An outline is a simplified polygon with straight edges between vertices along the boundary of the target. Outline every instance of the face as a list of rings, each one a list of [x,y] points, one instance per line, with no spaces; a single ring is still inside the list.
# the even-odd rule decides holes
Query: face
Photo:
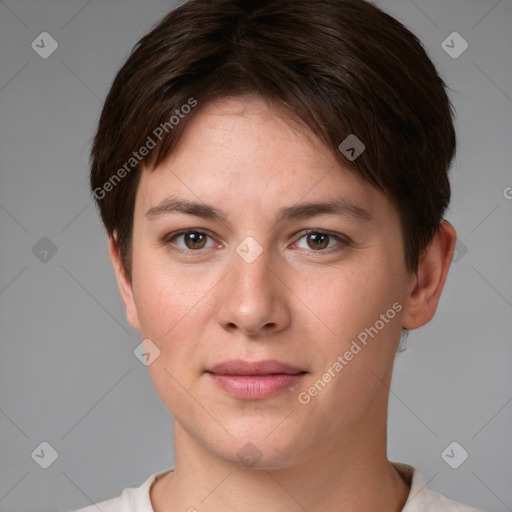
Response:
[[[402,235],[397,211],[383,194],[341,166],[328,149],[311,133],[256,97],[220,100],[204,106],[190,122],[176,150],[157,168],[143,171],[137,191],[134,214],[132,283],[125,284],[123,295],[131,324],[161,352],[148,367],[157,391],[181,429],[200,447],[225,459],[237,462],[245,450],[264,467],[284,467],[334,447],[363,432],[367,435],[385,413],[389,380],[411,281],[404,262]]]

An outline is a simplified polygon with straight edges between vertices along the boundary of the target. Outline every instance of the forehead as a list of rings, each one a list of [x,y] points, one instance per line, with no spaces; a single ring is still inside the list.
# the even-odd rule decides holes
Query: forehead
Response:
[[[145,211],[171,196],[217,205],[221,203],[224,210],[236,209],[239,216],[262,215],[262,212],[276,211],[282,206],[305,201],[310,202],[343,197],[373,213],[387,211],[391,206],[383,194],[340,163],[329,148],[306,127],[287,113],[286,109],[273,106],[255,96],[223,99],[204,105],[191,119],[172,153],[156,169],[143,169],[137,193],[136,209]]]

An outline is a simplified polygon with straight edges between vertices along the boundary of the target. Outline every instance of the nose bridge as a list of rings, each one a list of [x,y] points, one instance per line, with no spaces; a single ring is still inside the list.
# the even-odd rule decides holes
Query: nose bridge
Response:
[[[237,295],[236,290],[241,292],[239,298],[248,303],[254,300],[264,299],[269,300],[274,296],[275,278],[270,268],[272,263],[271,258],[271,252],[266,249],[253,239],[249,240],[245,239],[237,248],[232,260],[233,269],[232,278],[234,281],[234,295]]]
[[[225,327],[237,327],[246,333],[254,334],[267,325],[276,329],[282,328],[289,323],[289,312],[283,287],[276,277],[272,268],[276,264],[272,260],[272,253],[253,239],[245,239],[232,254],[231,269],[228,279],[224,285],[223,295],[219,309],[219,322]]]

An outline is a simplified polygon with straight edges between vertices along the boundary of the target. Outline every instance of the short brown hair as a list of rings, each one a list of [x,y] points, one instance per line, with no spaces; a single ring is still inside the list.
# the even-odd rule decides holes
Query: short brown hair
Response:
[[[92,150],[91,186],[108,233],[117,241],[126,274],[131,277],[131,245],[135,197],[141,165],[156,166],[169,154],[189,121],[203,105],[217,98],[255,93],[270,102],[285,106],[330,148],[341,162],[385,193],[399,211],[403,233],[405,262],[409,271],[415,271],[421,255],[438,230],[450,199],[449,168],[456,146],[452,107],[446,92],[446,87],[417,37],[395,19],[366,0],[190,0],[168,14],[151,32],[141,39],[115,78],[104,105]],[[346,157],[338,147],[351,133],[365,144],[365,151],[355,160]],[[185,109],[184,105],[199,107]]]

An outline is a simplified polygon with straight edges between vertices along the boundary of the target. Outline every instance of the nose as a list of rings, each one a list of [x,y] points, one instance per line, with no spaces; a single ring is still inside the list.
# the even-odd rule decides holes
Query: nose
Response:
[[[281,331],[289,326],[291,319],[289,304],[290,291],[285,284],[285,262],[279,263],[278,258],[272,259],[270,252],[264,250],[257,258],[252,260],[234,252],[231,263],[231,270],[222,282],[218,295],[219,305],[217,312],[219,324],[226,330],[233,332],[238,331],[249,337],[265,336]]]

